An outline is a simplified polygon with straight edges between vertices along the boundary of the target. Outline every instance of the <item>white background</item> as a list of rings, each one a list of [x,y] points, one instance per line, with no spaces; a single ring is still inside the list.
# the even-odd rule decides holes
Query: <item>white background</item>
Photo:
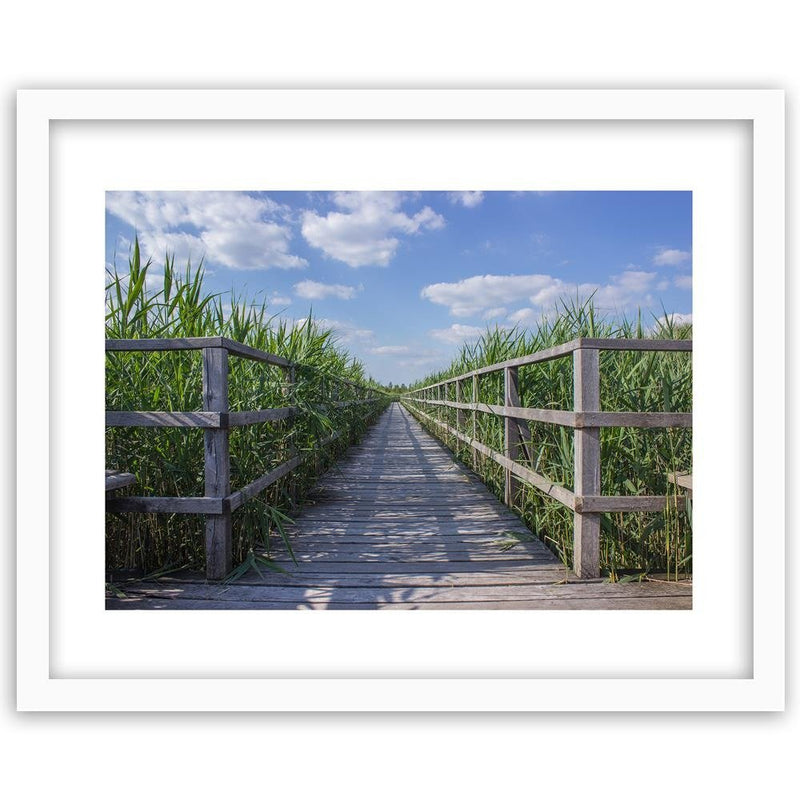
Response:
[[[643,4],[614,2],[537,7],[530,3],[440,4],[409,2],[380,11],[375,3],[297,3],[255,12],[250,4],[231,3],[172,16],[164,4],[143,2],[112,13],[108,5],[77,2],[60,6],[38,3],[16,6],[9,18],[2,58],[4,117],[2,201],[6,357],[11,375],[13,357],[14,89],[40,87],[244,87],[407,86],[569,88],[786,88],[790,143],[799,81],[787,3],[764,2],[743,12],[678,1],[643,13]],[[798,734],[790,683],[789,711],[781,715],[452,715],[448,716],[198,715],[18,715],[14,710],[14,585],[12,536],[7,536],[3,713],[5,781],[24,781],[25,797],[76,790],[84,797],[184,794],[207,796],[245,792],[289,793],[293,796],[392,797],[429,796],[436,792],[469,797],[541,792],[609,797],[642,790],[654,797],[699,796],[702,791],[775,793],[792,780],[792,733]],[[13,508],[13,426],[4,431],[6,509]],[[789,231],[797,220],[790,200],[797,190],[796,160],[789,154]],[[2,397],[7,420],[13,420],[12,381]],[[790,680],[796,675],[793,642],[789,637]],[[798,566],[790,549],[789,571]],[[790,621],[795,606],[790,587]]]

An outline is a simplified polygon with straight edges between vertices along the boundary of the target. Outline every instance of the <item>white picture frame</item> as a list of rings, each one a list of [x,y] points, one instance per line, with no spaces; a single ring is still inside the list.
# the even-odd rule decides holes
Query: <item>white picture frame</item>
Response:
[[[784,98],[781,90],[25,90],[18,93],[18,443],[17,707],[22,711],[778,711],[784,707]],[[696,601],[691,612],[134,612],[103,611],[102,573],[102,492],[91,477],[102,458],[102,191],[126,188],[619,188],[607,171],[611,162],[625,188],[690,189],[696,193]],[[271,157],[275,185],[263,186],[257,137],[272,130],[294,157],[294,172]],[[525,153],[526,137],[539,130],[554,152],[524,159],[481,145],[510,142],[509,153]],[[424,154],[445,127],[462,159],[444,170],[440,158]],[[370,132],[390,125],[402,152],[362,147]],[[45,293],[52,309],[49,324],[22,326]],[[547,644],[548,657],[514,641],[538,638]],[[730,334],[719,306],[738,304]]]

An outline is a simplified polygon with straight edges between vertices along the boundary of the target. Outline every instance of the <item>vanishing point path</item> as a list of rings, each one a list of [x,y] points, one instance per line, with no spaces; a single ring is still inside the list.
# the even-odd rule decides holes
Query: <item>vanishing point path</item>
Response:
[[[530,531],[471,471],[454,461],[449,451],[427,433],[399,403],[393,403],[366,435],[323,476],[289,530],[298,566],[283,549],[273,556],[289,575],[262,569],[263,575],[252,572],[231,585],[208,583],[201,574],[172,576],[124,586],[125,597],[108,598],[107,609],[672,609],[691,609],[691,585],[655,581],[608,584],[599,579],[580,580],[539,541],[529,541]]]

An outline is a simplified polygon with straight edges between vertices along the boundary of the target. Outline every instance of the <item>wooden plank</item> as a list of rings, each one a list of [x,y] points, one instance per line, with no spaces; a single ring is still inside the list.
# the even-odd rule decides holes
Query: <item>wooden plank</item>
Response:
[[[669,482],[680,487],[687,489],[690,497],[692,495],[693,487],[692,474],[687,472],[667,472],[667,478]]]
[[[241,489],[232,493],[228,497],[231,511],[234,511],[250,499],[254,497],[281,478],[288,474],[303,462],[303,455],[297,455],[288,461],[271,470]]]
[[[257,349],[225,337],[222,337],[220,346],[224,348],[229,352],[241,357],[285,368],[291,367],[293,363],[284,358],[268,352]]]
[[[273,408],[239,412],[232,412],[228,413],[228,424],[232,427],[249,425],[273,421],[284,420],[297,416],[301,413],[301,409],[295,406],[289,406],[280,408]]]
[[[446,610],[552,610],[561,609],[584,610],[631,610],[636,611],[665,610],[692,610],[692,599],[689,595],[682,597],[675,596],[661,597],[654,596],[615,598],[544,599],[517,601],[502,600],[498,601],[433,602],[353,603],[326,602],[320,603],[303,602],[299,603],[290,602],[254,603],[250,601],[198,600],[185,600],[173,598],[132,597],[120,598],[110,597],[106,599],[106,609],[111,610],[167,609],[172,610],[271,610],[368,610],[399,611],[416,609],[433,611]]]
[[[105,339],[105,348],[106,352],[139,351],[143,352],[152,351],[189,350],[203,349],[209,347],[222,347],[222,337],[187,337],[185,338],[158,338],[136,339]]]
[[[224,498],[214,497],[163,497],[132,496],[128,497],[106,497],[106,511],[113,513],[162,513],[195,514],[222,514],[224,509]]]
[[[295,569],[288,574],[269,572],[269,586],[343,587],[347,588],[374,587],[485,586],[501,585],[508,586],[538,584],[543,585],[560,584],[565,581],[583,583],[561,565],[551,566],[542,564],[533,569],[527,563],[524,568],[513,570],[485,570],[469,572],[451,572],[444,575],[434,572],[402,573],[335,573],[306,569]],[[179,574],[156,581],[166,586],[202,582],[199,576],[189,576],[185,578]],[[252,571],[236,582],[237,586],[263,586],[265,574]]]
[[[205,550],[206,554],[206,575],[209,580],[219,580],[229,573],[232,567],[232,523],[230,507],[226,506],[220,514],[206,514]],[[229,431],[225,429],[213,429],[204,431],[205,493],[207,497],[226,498],[230,493],[230,464]],[[222,347],[204,349],[203,354],[203,399],[204,411],[228,413],[228,351]]]
[[[217,412],[184,412],[162,411],[106,411],[105,420],[106,427],[172,427],[217,428],[221,427],[221,414]]]
[[[600,514],[577,509],[578,498],[590,495],[600,495],[600,429],[585,427],[574,431],[574,471],[575,503],[573,545],[574,560],[573,569],[579,577],[593,578],[599,576],[599,546],[601,519]],[[581,349],[574,350],[573,356],[575,412],[600,412],[599,381],[599,351],[595,349]]]
[[[575,416],[575,427],[579,428],[606,427],[625,427],[649,429],[654,428],[692,428],[692,413],[654,412],[577,412]]]
[[[682,496],[607,496],[590,496],[576,497],[576,512],[580,513],[591,512],[603,513],[616,512],[660,512],[669,506],[678,510],[685,509],[686,498]]]
[[[126,593],[143,597],[167,597],[173,599],[260,603],[283,602],[339,603],[344,604],[429,603],[498,602],[557,600],[621,600],[627,598],[691,596],[691,590],[677,584],[674,590],[667,584],[660,584],[654,590],[647,584],[605,584],[598,582],[589,584],[525,584],[506,586],[444,586],[400,587],[387,586],[365,587],[321,586],[317,587],[252,585],[235,584],[226,586],[204,583],[176,585],[143,584],[129,588]]]
[[[124,472],[117,470],[105,470],[105,492],[114,491],[136,483],[136,478],[133,474]]]
[[[455,403],[451,401],[416,401],[429,405],[440,406],[475,411],[505,418],[542,422],[560,425],[568,427],[575,427],[576,413],[571,411],[523,407],[518,405],[513,407],[493,404],[477,403]]]
[[[515,462],[519,459],[521,451],[520,443],[521,439],[516,421],[507,415],[504,420],[504,455],[510,461]],[[518,390],[518,368],[506,367],[504,371],[504,403],[506,410],[520,405]],[[506,466],[505,473],[505,483],[504,496],[506,505],[512,508],[518,505],[521,492],[521,485],[517,477],[511,469]]]

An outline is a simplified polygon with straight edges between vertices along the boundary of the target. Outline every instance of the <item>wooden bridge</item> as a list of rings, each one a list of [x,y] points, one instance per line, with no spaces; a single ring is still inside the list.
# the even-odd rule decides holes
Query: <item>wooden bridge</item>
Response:
[[[599,578],[597,549],[600,513],[607,510],[652,511],[664,508],[670,497],[612,497],[599,494],[599,427],[690,427],[692,414],[600,412],[598,354],[601,349],[688,350],[692,343],[643,340],[578,340],[516,360],[486,367],[417,391],[404,400],[421,419],[467,444],[506,469],[506,503],[511,506],[520,481],[536,487],[575,511],[575,571],[566,568],[482,482],[419,424],[403,405],[393,402],[364,436],[319,481],[290,529],[295,562],[284,548],[271,556],[286,573],[253,570],[232,584],[212,582],[230,569],[231,511],[302,463],[298,455],[237,492],[231,492],[227,434],[230,425],[285,419],[300,412],[296,407],[227,413],[227,352],[292,370],[290,363],[225,339],[110,341],[107,350],[203,349],[205,406],[202,412],[107,412],[107,425],[203,427],[206,431],[206,498],[109,497],[108,508],[117,511],[163,510],[205,514],[207,522],[207,571],[126,584],[122,593],[106,599],[109,609],[372,609],[376,608],[481,609],[691,609],[691,584],[652,580],[609,584]],[[526,420],[541,420],[575,429],[575,492],[553,484],[517,461],[526,433]],[[517,395],[517,369],[523,365],[572,355],[575,368],[575,411],[523,408]],[[477,441],[474,425],[478,412],[505,418],[505,450],[502,454]],[[504,371],[505,401],[501,407],[478,403],[478,383],[482,375]],[[374,390],[336,404],[375,403]],[[455,427],[441,420],[442,410],[454,409]],[[472,436],[466,432],[466,411],[472,412]],[[465,402],[464,386],[472,384],[472,402]],[[433,407],[435,417],[420,409]]]

